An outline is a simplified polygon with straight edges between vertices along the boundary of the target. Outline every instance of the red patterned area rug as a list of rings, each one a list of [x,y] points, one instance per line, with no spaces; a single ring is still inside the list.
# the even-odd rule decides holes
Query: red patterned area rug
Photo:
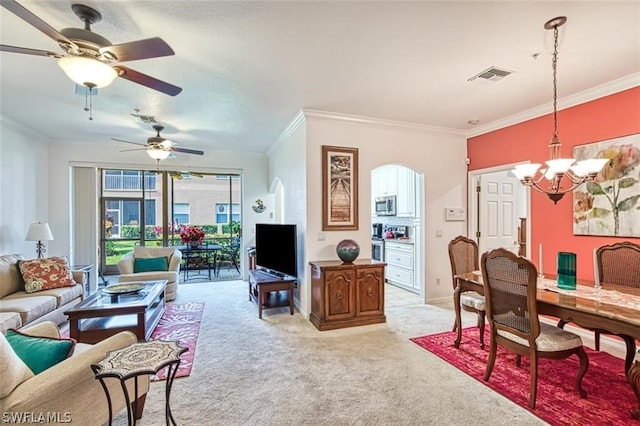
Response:
[[[536,408],[531,410],[528,406],[529,396],[529,359],[523,356],[520,369],[515,364],[515,356],[499,347],[493,371],[489,381],[485,382],[483,378],[488,357],[488,333],[485,334],[486,349],[480,349],[477,326],[463,329],[463,336],[459,350],[453,346],[457,333],[447,332],[409,339],[532,413],[552,425],[629,425],[635,423],[629,412],[638,405],[631,387],[627,382],[624,373],[624,361],[603,352],[598,352],[585,348],[589,357],[589,368],[583,380],[583,386],[588,394],[587,399],[581,399],[574,385],[579,362],[576,356],[562,360],[540,359],[538,369],[538,384]]]
[[[180,346],[188,348],[188,351],[181,355],[181,361],[178,370],[176,374],[176,378],[189,376],[192,368],[201,321],[204,308],[204,302],[190,302],[192,303],[174,304],[167,304],[167,308],[151,336],[152,340],[178,341]],[[166,377],[166,369],[162,369],[157,375],[152,377],[152,380],[164,380]]]
[[[204,302],[193,302],[181,304],[168,303],[165,311],[157,326],[149,339],[155,340],[178,341],[180,346],[188,348],[188,351],[181,355],[181,362],[175,377],[177,378],[189,376],[192,368],[201,321],[204,308]],[[166,368],[158,373],[159,374],[151,378],[152,381],[165,379]],[[69,328],[67,323],[60,331],[62,337],[69,337]]]

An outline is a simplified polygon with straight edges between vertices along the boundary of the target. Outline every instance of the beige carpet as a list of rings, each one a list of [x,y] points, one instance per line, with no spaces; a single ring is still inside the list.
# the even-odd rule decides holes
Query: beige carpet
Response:
[[[533,425],[545,423],[427,351],[410,342],[408,338],[451,329],[454,316],[451,306],[420,305],[417,296],[387,285],[386,305],[387,323],[321,332],[299,314],[289,315],[287,308],[263,311],[263,320],[258,319],[256,305],[248,300],[247,283],[240,281],[180,285],[176,302],[205,301],[205,309],[191,377],[175,379],[171,399],[172,410],[178,425],[514,425]],[[148,396],[141,425],[164,425],[164,382],[153,382]],[[464,316],[464,325],[474,325],[476,316]],[[121,413],[113,424],[126,425],[126,417]]]

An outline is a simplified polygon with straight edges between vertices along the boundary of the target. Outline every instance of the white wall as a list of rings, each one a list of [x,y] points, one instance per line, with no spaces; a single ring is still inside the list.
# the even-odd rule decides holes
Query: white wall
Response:
[[[8,118],[0,116],[0,254],[22,253],[26,258],[36,258],[36,242],[26,242],[25,239],[30,223],[39,221],[44,222],[49,221],[48,212],[48,153],[47,140],[44,136],[25,129]],[[57,239],[64,231],[51,225],[52,235]],[[49,250],[50,244],[46,242],[47,253],[57,254],[54,250]]]
[[[307,233],[307,207],[306,156],[306,126],[299,115],[284,134],[282,138],[269,153],[269,183],[279,180],[282,184],[284,207],[282,213],[283,223],[296,224],[297,233],[298,271],[298,287],[294,292],[294,302],[302,315],[308,318],[310,311],[310,280],[308,276],[308,261],[306,245],[309,237]]]
[[[448,242],[459,234],[466,234],[466,222],[444,222],[444,208],[466,206],[466,139],[463,134],[446,130],[371,119],[343,117],[332,114],[305,111],[307,126],[307,198],[306,257],[308,261],[321,260],[338,260],[334,249],[337,243],[346,238],[354,239],[361,245],[361,258],[370,258],[371,216],[371,170],[387,163],[403,164],[424,175],[425,185],[424,211],[425,215],[425,249],[424,253],[425,271],[425,300],[450,299],[452,292],[451,275],[447,247]],[[355,147],[359,149],[359,227],[357,231],[322,231],[321,168],[321,145]],[[317,235],[324,232],[326,239],[320,242]]]

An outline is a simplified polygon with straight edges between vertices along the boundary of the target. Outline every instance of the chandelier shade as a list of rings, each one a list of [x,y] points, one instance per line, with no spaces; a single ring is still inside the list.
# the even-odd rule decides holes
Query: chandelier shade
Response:
[[[594,180],[598,173],[609,160],[605,159],[588,159],[576,162],[575,158],[563,158],[561,154],[562,145],[558,137],[557,102],[557,71],[558,49],[558,28],[567,21],[567,17],[561,16],[547,21],[544,26],[546,30],[554,30],[554,49],[552,62],[553,76],[553,135],[549,145],[550,155],[544,166],[539,163],[522,164],[515,166],[512,172],[523,184],[545,194],[555,203],[562,199],[565,193],[572,191],[579,186],[587,181]]]
[[[58,59],[57,63],[71,80],[80,85],[88,87],[101,88],[110,85],[118,75],[117,71],[109,65],[96,59],[87,57],[77,56],[67,56]]]

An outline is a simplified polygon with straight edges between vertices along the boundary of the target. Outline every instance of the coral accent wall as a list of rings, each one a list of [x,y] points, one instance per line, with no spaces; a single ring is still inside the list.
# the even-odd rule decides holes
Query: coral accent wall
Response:
[[[538,244],[543,243],[543,260],[545,273],[555,273],[557,251],[576,252],[578,261],[577,270],[578,279],[593,281],[593,249],[603,245],[626,240],[640,243],[639,238],[622,238],[579,236],[573,236],[572,209],[573,198],[570,192],[556,205],[543,194],[531,189],[531,241],[532,261],[538,265]],[[574,146],[640,133],[640,86],[624,91],[569,108],[558,112],[558,133],[562,146],[563,157],[570,157]],[[552,113],[544,116],[475,137],[469,138],[467,144],[468,156],[470,160],[469,171],[530,160],[543,163],[549,158],[548,144],[552,135],[553,123]]]

